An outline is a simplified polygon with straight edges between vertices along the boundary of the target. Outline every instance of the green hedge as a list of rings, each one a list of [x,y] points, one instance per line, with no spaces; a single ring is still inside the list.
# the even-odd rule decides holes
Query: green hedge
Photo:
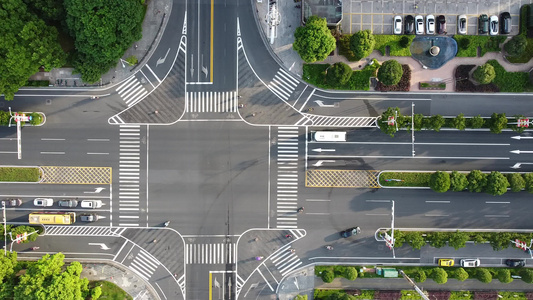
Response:
[[[529,74],[526,72],[508,72],[499,64],[497,60],[489,60],[487,63],[493,66],[496,74],[495,78],[492,82],[497,85],[501,92],[523,92],[532,90],[532,85],[529,79]]]
[[[7,111],[0,111],[0,126],[8,126],[10,121],[11,117],[10,113]],[[32,121],[31,119],[30,124],[34,125],[38,125],[42,123],[43,120],[41,114],[37,113],[31,113],[28,115],[32,116]],[[12,120],[11,125],[17,125],[15,124],[17,123]],[[21,122],[21,126],[25,124],[25,122]],[[22,114],[22,111],[17,113]]]
[[[522,55],[513,57],[509,56],[506,57],[507,60],[512,63],[526,63],[530,61],[533,56],[533,38],[527,38],[527,46],[525,51]],[[527,37],[527,19],[529,18],[529,14],[530,6],[527,4],[521,7],[520,14],[520,23],[519,34]]]
[[[493,36],[471,35],[454,35],[453,38],[457,41],[458,47],[457,57],[477,57],[478,47],[481,48],[481,56],[484,56],[488,52],[498,52],[502,50],[500,44],[506,40],[507,36]],[[461,46],[464,40],[470,40],[469,45],[465,50]]]
[[[411,43],[415,37],[415,35],[374,35],[376,43],[374,49],[379,51],[382,55],[386,55],[386,47],[388,46],[390,50],[390,56],[411,56],[410,47]],[[409,41],[407,47],[403,47],[399,44],[402,37],[407,37]]]
[[[50,84],[51,83],[47,80],[37,80],[33,81],[27,81],[25,85],[26,86],[49,86]]]
[[[40,172],[38,168],[13,167],[0,167],[0,181],[13,182],[38,182],[40,179]]]
[[[429,182],[432,172],[382,172],[379,177],[379,181],[382,186],[392,186],[415,187],[429,187]],[[391,179],[396,179],[398,180],[386,181]]]

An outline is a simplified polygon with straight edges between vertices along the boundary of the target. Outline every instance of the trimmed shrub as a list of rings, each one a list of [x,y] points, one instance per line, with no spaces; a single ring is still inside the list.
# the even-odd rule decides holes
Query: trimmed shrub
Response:
[[[484,126],[485,122],[485,120],[479,115],[477,116],[475,116],[470,119],[470,127],[473,129],[481,128]]]
[[[431,271],[431,275],[430,278],[434,280],[436,283],[440,284],[444,284],[447,282],[448,276],[447,272],[444,269],[440,268],[435,268]]]
[[[496,74],[493,66],[489,64],[485,64],[480,66],[476,68],[476,70],[472,73],[474,79],[481,84],[487,84],[493,81],[495,77]]]
[[[415,281],[418,282],[422,283],[426,281],[427,277],[427,276],[424,270],[417,270],[413,277]]]
[[[485,187],[487,183],[487,175],[478,170],[473,170],[467,175],[468,183],[467,187],[470,193],[471,192],[482,192]]]
[[[527,46],[527,38],[523,35],[515,35],[510,41],[505,44],[504,45],[504,50],[511,56],[518,56],[522,55],[525,51]]]
[[[404,36],[400,38],[399,43],[400,47],[405,48],[407,48],[409,46],[411,41],[410,40],[407,36]]]
[[[417,249],[419,250],[424,246],[426,245],[426,241],[421,232],[417,232],[413,231],[411,232],[407,232],[405,235],[405,240],[413,249]]]
[[[513,278],[511,277],[511,273],[509,269],[499,269],[497,273],[497,278],[500,282],[505,283],[509,283],[513,281]]]
[[[533,173],[527,173],[523,175],[525,182],[525,186],[526,190],[530,193],[533,193]]]
[[[330,283],[334,280],[335,276],[333,272],[333,270],[329,269],[325,269],[327,270],[322,271],[321,276],[322,280],[326,283]]]
[[[386,85],[397,85],[400,80],[403,74],[403,70],[401,65],[398,61],[394,60],[389,60],[384,62],[381,66],[378,71],[378,77],[379,81]]]
[[[507,120],[505,113],[497,114],[499,113],[493,113],[490,118],[489,123],[490,132],[498,134],[502,132],[502,128],[503,129],[507,127],[508,118]]]
[[[448,191],[450,187],[450,177],[448,173],[446,172],[436,171],[438,172],[433,173],[430,178],[430,188],[436,192],[442,193]]]
[[[509,183],[507,179],[504,175],[499,172],[495,171],[492,171],[486,178],[486,183],[485,190],[488,194],[495,195],[502,195],[507,192],[507,188],[509,187]]]
[[[374,49],[375,43],[375,39],[373,35],[370,30],[363,30],[353,34],[350,38],[350,49],[353,53],[356,59],[359,60],[363,58],[368,56]]]
[[[454,272],[454,276],[457,280],[461,281],[465,281],[469,276],[467,272],[461,267],[462,268],[457,268]]]
[[[326,70],[326,83],[333,87],[340,87],[346,84],[350,78],[352,74],[352,69],[346,64],[342,62],[338,62],[333,65]]]
[[[453,191],[458,192],[465,190],[468,184],[468,181],[466,175],[457,171],[452,171],[451,175],[450,176],[450,186]]]
[[[347,279],[352,281],[356,279],[358,275],[356,268],[351,266],[346,268],[344,276]]]
[[[509,181],[510,190],[513,192],[518,192],[522,191],[525,187],[526,185],[525,181],[523,177],[520,173],[512,173],[507,175],[508,183]]]
[[[520,275],[522,280],[523,281],[527,283],[533,283],[533,270],[531,269],[523,269],[520,271]]]
[[[476,271],[476,278],[480,281],[484,283],[490,283],[492,280],[492,275],[487,269],[483,268],[478,268]]]

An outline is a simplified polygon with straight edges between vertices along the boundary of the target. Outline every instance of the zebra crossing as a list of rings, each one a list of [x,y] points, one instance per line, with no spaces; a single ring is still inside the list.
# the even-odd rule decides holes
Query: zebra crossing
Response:
[[[125,229],[126,228],[115,228],[96,226],[51,226],[45,225],[45,235],[70,236],[120,236]]]
[[[209,244],[187,244],[186,247],[187,258],[186,263],[189,264],[232,264],[236,262],[235,255],[236,247],[235,243],[211,243]]]
[[[281,274],[283,277],[289,273],[294,270],[303,263],[296,253],[296,251],[292,248],[290,244],[283,247],[269,258],[270,261]]]
[[[139,101],[148,93],[136,76],[132,76],[118,86],[116,90],[119,95],[129,107],[133,105]]]
[[[344,127],[377,127],[377,117],[345,117],[327,116],[308,114],[304,114],[306,118],[311,120],[313,126],[321,126]],[[302,124],[295,124],[298,125],[304,125]]]
[[[136,273],[141,277],[148,281],[160,264],[157,260],[152,257],[144,250],[140,250],[135,257],[130,263],[129,268]]]
[[[140,180],[140,146],[141,130],[139,125],[120,125],[120,153],[119,176],[119,226],[139,226],[139,210]]]
[[[287,101],[299,83],[299,81],[294,78],[289,74],[281,68],[280,68],[274,77],[267,86],[275,95],[284,100]]]
[[[278,127],[277,134],[277,187],[276,191],[277,207],[277,215],[276,220],[277,224],[276,228],[297,228],[298,191],[298,135],[298,127]]]
[[[186,92],[186,112],[236,112],[238,108],[238,94],[234,91],[227,92]]]

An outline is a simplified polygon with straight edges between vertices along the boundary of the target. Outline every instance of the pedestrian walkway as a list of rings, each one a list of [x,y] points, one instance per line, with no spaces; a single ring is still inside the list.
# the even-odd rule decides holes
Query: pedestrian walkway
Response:
[[[270,82],[268,86],[278,97],[286,101],[287,101],[294,91],[300,82],[294,78],[288,73],[281,68],[280,68],[274,77]]]
[[[129,262],[129,268],[143,278],[148,281],[151,277],[160,264],[158,261],[151,256],[144,250],[140,250],[135,256],[132,261]]]
[[[220,243],[200,244],[196,244],[186,244],[187,252],[187,264],[233,264],[236,262],[235,257],[236,246],[235,243]]]
[[[120,149],[119,182],[119,226],[139,226],[140,200],[140,172],[141,166],[140,149],[141,129],[139,125],[120,125]]]
[[[186,107],[186,112],[236,112],[238,107],[237,95],[235,91],[231,91],[227,92],[187,92],[186,97],[187,104]]]
[[[119,85],[116,90],[119,95],[129,107],[133,105],[139,101],[148,93],[136,76],[131,76],[131,77]]]

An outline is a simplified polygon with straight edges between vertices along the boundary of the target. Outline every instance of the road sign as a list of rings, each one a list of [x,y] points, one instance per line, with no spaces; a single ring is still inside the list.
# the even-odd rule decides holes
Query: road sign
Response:
[[[389,116],[388,119],[388,125],[394,125],[395,123],[395,117],[393,116]]]
[[[528,246],[527,248],[526,242],[521,241],[517,239],[515,239],[515,243],[516,247],[523,250],[527,250]]]
[[[518,127],[527,127],[525,128],[529,127],[529,120],[528,118],[524,118],[522,119],[518,119],[517,126]]]
[[[386,243],[387,247],[392,250],[392,249],[394,246],[394,241],[391,236],[390,236],[385,232],[384,234],[383,232],[383,237]]]
[[[27,122],[32,120],[32,117],[30,116],[26,116],[26,114],[22,113],[23,114],[18,114],[16,111],[14,114],[15,121],[18,122]]]

